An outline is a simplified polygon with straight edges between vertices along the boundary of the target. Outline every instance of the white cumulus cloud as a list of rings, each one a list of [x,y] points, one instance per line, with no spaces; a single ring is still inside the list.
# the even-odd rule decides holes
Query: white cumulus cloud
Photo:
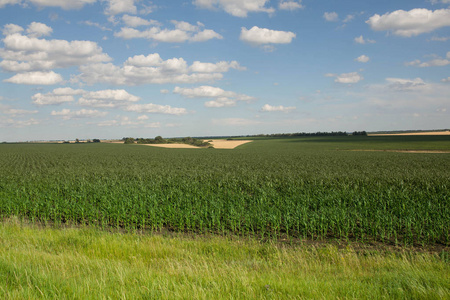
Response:
[[[78,101],[79,105],[86,106],[102,108],[114,108],[130,104],[130,103],[139,101],[141,99],[138,97],[133,95],[122,89],[114,90],[109,89],[107,90],[101,90],[97,91],[85,92],[82,96]]]
[[[417,35],[430,32],[443,27],[450,26],[450,9],[442,9],[434,11],[422,8],[420,9],[413,9],[409,11],[399,10],[389,13],[387,13],[381,16],[376,14],[369,18],[366,22],[374,31],[389,31],[396,35],[406,37],[416,36]]]
[[[387,87],[392,90],[401,91],[410,91],[415,90],[422,89],[426,87],[426,83],[419,77],[414,79],[394,78],[386,78],[387,83],[388,81],[388,85]]]
[[[262,108],[261,110],[265,112],[290,112],[296,109],[296,107],[286,107],[281,105],[279,106],[274,106],[267,104],[265,104]]]
[[[95,64],[82,66],[79,68],[81,72],[79,79],[89,84],[100,83],[106,83],[120,85],[136,85],[153,83],[154,84],[177,83],[194,83],[215,81],[223,78],[223,73],[227,71],[231,68],[242,69],[238,64],[233,62],[225,64],[221,62],[213,64],[198,62],[190,66],[187,63],[183,58],[175,58],[163,60],[158,53],[146,55],[139,55],[128,58],[126,62],[121,66],[117,66],[110,63],[104,64]]]
[[[188,69],[193,72],[204,73],[221,73],[228,72],[231,67],[231,69],[242,70],[246,70],[246,68],[241,66],[240,65],[237,61],[233,61],[229,62],[223,61],[216,63],[203,63],[199,61],[194,61],[192,65]]]
[[[228,107],[235,106],[238,101],[251,101],[256,98],[243,94],[236,93],[232,91],[226,91],[222,89],[217,87],[207,86],[201,86],[194,88],[185,88],[175,87],[173,93],[181,95],[188,98],[209,98],[214,100],[205,102],[205,107]]]
[[[353,72],[349,73],[336,74],[330,73],[324,75],[327,77],[335,77],[335,82],[340,83],[347,84],[351,84],[356,83],[364,79],[363,78],[360,74],[359,74],[356,72]]]
[[[193,2],[197,7],[212,10],[222,9],[228,13],[234,16],[239,17],[247,17],[248,13],[259,12],[273,13],[275,10],[271,7],[266,7],[266,4],[270,1],[268,0],[213,0],[194,0]]]
[[[122,16],[122,19],[125,24],[130,27],[148,26],[151,25],[159,25],[159,22],[158,22],[154,20],[148,20],[135,16],[134,16],[127,15],[127,14]]]
[[[370,59],[369,57],[365,55],[362,55],[358,57],[354,60],[362,63],[367,63]]]
[[[21,3],[21,0],[0,0],[0,8],[2,8],[7,5],[13,5]]]
[[[69,109],[63,109],[60,111],[52,111],[51,114],[53,116],[60,117],[65,120],[84,118],[93,118],[102,117],[106,116],[109,113],[96,110],[84,109],[73,111]]]
[[[6,35],[11,35],[17,33],[23,32],[24,30],[21,26],[14,24],[6,24],[3,29],[2,31],[3,35],[8,36]]]
[[[1,8],[7,5],[23,4],[25,5],[32,4],[39,7],[57,7],[61,8],[65,10],[79,9],[88,4],[92,4],[98,1],[96,0],[63,0],[65,1],[57,0],[0,0],[0,8]]]
[[[105,14],[113,16],[118,14],[127,13],[135,14],[137,13],[137,9],[135,5],[134,4],[135,0],[105,0],[107,3],[107,7],[105,10]]]
[[[44,71],[56,68],[63,68],[90,63],[111,61],[111,59],[107,54],[103,53],[102,48],[97,45],[97,43],[89,41],[80,41],[52,40],[40,39],[33,37],[25,36],[17,33],[6,36],[3,40],[4,48],[0,48],[0,56],[3,60],[0,63],[0,67],[4,70],[10,72],[19,72]]]
[[[419,60],[418,59],[410,62],[405,63],[406,66],[428,67],[434,67],[445,66],[450,65],[450,51],[446,53],[446,58],[441,58],[439,57],[426,62],[421,62],[423,61]]]
[[[335,12],[325,12],[323,16],[324,19],[329,22],[335,22],[339,20],[338,14]]]
[[[363,35],[360,35],[362,36],[356,37],[355,36],[354,41],[359,44],[373,43],[377,43],[376,42],[375,40],[368,39],[364,39]]]
[[[294,11],[292,10],[302,9],[303,7],[302,3],[301,5],[301,0],[299,1],[280,1],[279,5],[279,9],[282,10],[289,10]]]
[[[162,29],[160,24],[152,24],[153,26],[141,31],[130,27],[122,27],[119,32],[114,33],[115,36],[126,39],[134,39],[139,38],[153,40],[158,42],[177,43],[182,43],[187,41],[192,42],[202,42],[216,38],[217,39],[224,39],[221,35],[214,31],[209,29],[203,29],[204,25],[199,22],[195,25],[182,21],[177,21],[173,20],[172,23],[176,29]]]
[[[33,22],[28,26],[27,31],[29,37],[34,37],[49,36],[53,31],[53,29],[45,24],[37,22]]]
[[[161,105],[150,103],[146,103],[148,104],[133,104],[129,105],[124,109],[127,111],[137,112],[140,113],[150,113],[165,114],[178,115],[182,115],[187,113],[187,110],[184,108],[180,108],[172,107],[168,105]]]
[[[274,44],[288,44],[292,42],[292,39],[296,37],[295,33],[287,31],[281,31],[273,30],[265,28],[261,28],[254,26],[250,29],[243,27],[241,29],[240,39],[245,42],[255,45]]]
[[[63,79],[61,75],[52,71],[50,72],[32,72],[20,73],[15,75],[10,78],[3,80],[6,82],[18,84],[35,85],[52,85],[57,84],[63,81]]]

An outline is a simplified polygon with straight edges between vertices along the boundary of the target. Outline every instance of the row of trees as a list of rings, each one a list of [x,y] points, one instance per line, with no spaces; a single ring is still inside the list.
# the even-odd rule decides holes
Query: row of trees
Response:
[[[355,131],[351,134],[354,136],[367,136],[367,132],[365,131]]]
[[[86,143],[100,143],[100,139],[91,139],[93,140],[88,139],[87,138]],[[79,138],[75,139],[75,143],[81,143],[79,139],[77,139]],[[69,141],[64,141],[63,143],[67,144],[71,142]]]
[[[292,137],[311,136],[348,136],[347,132],[338,131],[336,132],[322,132],[308,133],[304,132],[296,133],[285,133],[265,134],[261,134],[249,136],[246,137]]]
[[[212,147],[212,145],[208,142],[204,142],[203,140],[190,137],[179,138],[165,139],[160,136],[158,136],[153,139],[149,138],[138,138],[126,137],[122,138],[125,144],[131,144],[135,143],[140,144],[168,144],[179,143],[191,145],[199,147]]]

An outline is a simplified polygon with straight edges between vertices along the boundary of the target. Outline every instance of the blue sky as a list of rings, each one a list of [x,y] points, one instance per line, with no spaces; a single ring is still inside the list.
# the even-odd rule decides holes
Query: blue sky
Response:
[[[0,0],[0,141],[55,140],[162,136],[167,137],[327,131],[441,129],[450,127],[450,0],[399,0],[393,1],[229,0],[150,1],[128,0]]]

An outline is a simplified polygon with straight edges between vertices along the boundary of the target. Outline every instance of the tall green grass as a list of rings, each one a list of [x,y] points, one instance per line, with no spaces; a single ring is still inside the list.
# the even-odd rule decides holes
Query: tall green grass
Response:
[[[351,149],[450,149],[450,139],[441,137],[386,139],[363,137],[320,137],[259,140],[232,150],[204,149],[163,149],[136,145],[106,144],[0,144],[0,213],[3,217],[18,216],[40,222],[89,224],[102,227],[159,230],[163,228],[176,231],[227,233],[265,237],[283,237],[322,239],[329,238],[404,244],[450,244],[450,154],[427,154],[341,151]]]
[[[400,252],[388,252],[372,250],[355,250],[351,247],[339,249],[335,246],[283,246],[270,243],[261,243],[253,239],[243,238],[230,239],[207,235],[190,238],[182,235],[167,236],[111,233],[87,227],[83,229],[68,228],[57,230],[50,228],[40,228],[21,223],[16,218],[0,224],[0,299],[7,299],[323,299],[448,299],[450,295],[450,266],[448,256],[410,251]]]

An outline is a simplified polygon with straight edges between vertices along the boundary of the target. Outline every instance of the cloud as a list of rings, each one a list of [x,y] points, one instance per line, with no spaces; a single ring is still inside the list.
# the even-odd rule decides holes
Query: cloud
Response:
[[[105,26],[103,26],[98,23],[87,20],[88,21],[82,21],[77,24],[84,24],[84,25],[96,27],[102,30],[103,31],[111,31],[111,29]]]
[[[134,0],[103,0],[107,2],[107,7],[105,10],[105,14],[112,16],[119,14],[126,13],[136,14],[137,13],[137,9],[135,5],[134,4]]]
[[[301,4],[301,0],[297,1],[299,2],[295,1],[280,1],[279,5],[279,9],[282,10],[292,10],[290,11],[301,9],[303,8],[303,5]]]
[[[0,113],[8,115],[12,117],[21,116],[31,114],[35,114],[39,112],[36,110],[29,110],[19,109],[13,108],[7,105],[4,105],[0,104]]]
[[[74,102],[74,96],[81,96],[78,101],[78,104],[82,106],[108,108],[114,108],[124,106],[140,100],[140,98],[131,94],[122,89],[112,90],[111,89],[94,91],[87,91],[80,89],[75,90],[69,87],[64,88],[58,88],[49,93],[44,94],[38,93],[32,96],[33,104],[40,105],[56,105],[68,102]]]
[[[323,16],[324,19],[329,22],[335,22],[339,20],[338,14],[335,12],[325,12]]]
[[[237,61],[225,62],[227,61],[221,61],[217,63],[203,63],[199,61],[194,61],[192,65],[188,69],[193,72],[206,73],[221,73],[228,72],[231,67],[231,69],[242,70],[246,70],[246,68],[241,66],[240,65]]]
[[[439,57],[435,59],[431,60],[427,62],[422,62],[421,60],[417,60],[419,59],[409,62],[405,63],[406,66],[428,67],[445,66],[446,66],[450,64],[450,50],[446,55],[446,59],[440,58]]]
[[[17,74],[10,78],[3,80],[6,82],[18,84],[35,85],[51,85],[59,83],[63,81],[63,79],[61,75],[52,71],[50,72],[33,72],[21,73]]]
[[[65,120],[75,119],[86,118],[94,118],[107,116],[108,112],[102,112],[97,110],[93,110],[83,109],[76,111],[72,111],[69,109],[64,109],[60,111],[52,111],[51,114],[53,116],[60,117]]]
[[[192,42],[203,42],[212,39],[224,39],[221,35],[210,29],[203,29],[204,25],[198,21],[197,25],[193,25],[183,21],[172,21],[176,29],[161,29],[160,24],[155,24],[158,25],[142,31],[129,27],[122,27],[119,32],[114,33],[115,36],[126,39],[131,39],[140,38],[152,40],[159,42],[176,43],[182,43],[187,41]]]
[[[369,18],[366,22],[374,31],[387,31],[391,32],[395,35],[406,37],[416,36],[420,34],[427,33],[443,27],[450,26],[450,9],[442,9],[433,11],[426,9],[413,9],[409,11],[398,10],[391,13],[387,13],[381,16],[376,14]]]
[[[359,82],[359,81],[363,80],[363,77],[361,75],[356,72],[353,72],[349,73],[345,73],[339,74],[341,75],[330,73],[324,75],[327,77],[335,77],[335,79],[334,81],[338,83],[350,84]]]
[[[418,77],[413,79],[407,78],[386,78],[386,83],[380,84],[375,84],[366,86],[366,93],[357,96],[366,98],[366,100],[358,104],[366,106],[368,111],[384,116],[391,113],[397,120],[405,115],[412,115],[418,112],[423,116],[428,115],[428,123],[439,117],[436,110],[448,107],[448,96],[450,93],[450,85],[443,83],[426,82],[422,79]],[[442,111],[438,113],[442,115]]]
[[[140,100],[140,98],[136,96],[130,94],[126,91],[122,89],[116,90],[112,90],[103,90],[83,93],[82,97],[78,101],[79,105],[94,107],[109,108],[115,108],[121,106],[127,105],[133,102],[136,102]]]
[[[53,31],[53,29],[45,24],[37,22],[32,22],[28,27],[27,32],[29,37],[34,37],[49,36]]]
[[[149,103],[145,104],[136,104],[128,105],[124,110],[129,111],[141,113],[150,113],[165,114],[178,115],[182,115],[187,113],[187,110],[184,108],[180,108],[172,107],[168,105],[160,105]]]
[[[86,91],[79,89],[76,90],[68,87],[63,88],[59,88],[55,89],[51,92],[45,94],[39,93],[32,96],[33,104],[38,105],[58,105],[60,104],[74,101],[74,96],[83,94]]]
[[[351,21],[355,18],[355,15],[352,15],[350,14],[346,16],[346,17],[343,21],[343,23],[347,23]]]
[[[450,37],[441,37],[435,36],[430,39],[432,41],[436,41],[445,42],[449,40],[450,40]]]
[[[193,4],[200,8],[212,10],[221,9],[234,16],[239,17],[247,17],[248,13],[259,12],[265,12],[270,14],[276,11],[272,7],[266,7],[266,3],[270,0],[244,0],[246,1],[238,0],[194,0]]]
[[[372,43],[376,43],[376,41],[375,40],[365,39],[364,39],[362,35],[358,37],[353,38],[355,39],[353,40],[357,43],[361,44]]]
[[[73,96],[82,94],[86,91],[80,90],[75,90],[66,86],[65,88],[58,88],[49,93],[44,94],[40,93],[35,94],[30,98],[33,99],[33,104],[38,105],[56,105],[60,104],[75,101]]]
[[[450,0],[430,0],[431,4],[434,4],[432,5],[440,3],[445,4],[450,4]]]
[[[450,82],[450,77],[446,78],[445,78],[440,81],[442,82]]]
[[[17,120],[10,118],[6,119],[2,118],[0,118],[0,127],[6,127],[21,128],[29,126],[36,125],[40,124],[40,121],[33,118],[26,120]]]
[[[0,8],[2,8],[6,6],[7,5],[13,5],[21,3],[21,0],[0,0]]]
[[[190,67],[183,58],[173,58],[164,61],[157,52],[146,56],[139,55],[128,58],[121,68],[110,63],[104,64],[96,64],[81,66],[80,68],[81,74],[77,78],[89,84],[100,83],[106,83],[120,85],[162,84],[169,83],[191,83],[208,82],[222,79],[223,73],[227,71],[231,68],[240,69],[244,69],[234,62],[226,63],[220,62],[216,64],[197,62]]]
[[[4,29],[2,31],[3,35],[8,36],[6,35],[11,35],[17,33],[23,32],[24,30],[21,26],[14,24],[6,24],[5,26],[4,24]]]
[[[254,45],[275,44],[287,44],[292,42],[292,39],[296,37],[296,34],[292,32],[271,30],[266,28],[260,28],[255,26],[248,30],[244,27],[241,28],[240,40]]]
[[[33,104],[40,105],[56,105],[60,104],[74,101],[74,97],[70,95],[64,95],[44,94],[38,93],[32,96],[33,102]]]
[[[32,4],[39,7],[59,7],[65,10],[80,9],[87,4],[93,4],[98,0],[67,0],[63,1],[59,0],[23,0],[25,1],[19,0],[0,0],[0,8],[8,4],[12,5],[24,3],[25,4],[31,3]]]
[[[281,105],[279,106],[272,106],[268,104],[265,104],[261,109],[261,111],[266,112],[290,112],[296,109],[296,107],[285,107]]]
[[[358,57],[354,60],[362,63],[367,63],[370,59],[369,57],[365,55],[362,55]]]
[[[14,34],[8,35],[3,39],[4,47],[0,49],[0,58],[4,59],[0,63],[0,67],[4,70],[10,72],[19,72],[44,71],[56,68],[65,68],[90,63],[111,61],[111,59],[108,55],[102,52],[102,48],[98,46],[95,42],[87,41],[73,41],[69,42],[65,40],[48,40],[25,36],[15,32]]]
[[[395,78],[385,78],[388,83],[387,88],[398,91],[410,91],[424,88],[427,84],[420,78],[411,79]]]
[[[148,20],[135,16],[126,15],[122,16],[122,19],[125,24],[130,27],[148,26],[151,25],[159,25],[159,22],[154,20]]]
[[[255,98],[244,94],[240,94],[230,91],[226,91],[222,89],[217,87],[207,86],[201,86],[194,88],[185,88],[175,87],[173,93],[181,95],[187,98],[209,98],[214,100],[209,101],[205,102],[205,107],[217,107],[215,108],[224,107],[228,107],[235,106],[237,101],[250,101],[255,100]]]

